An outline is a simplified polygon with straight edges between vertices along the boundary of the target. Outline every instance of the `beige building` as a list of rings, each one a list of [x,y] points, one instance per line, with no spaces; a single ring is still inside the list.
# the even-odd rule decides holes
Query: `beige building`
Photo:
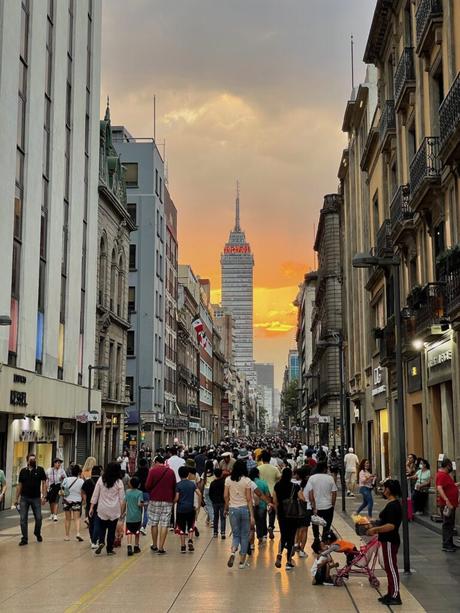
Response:
[[[445,454],[458,462],[460,458],[460,365],[458,347],[458,318],[460,287],[460,202],[457,166],[460,154],[460,3],[449,0],[378,0],[363,60],[377,69],[377,109],[373,115],[369,77],[348,104],[343,126],[350,139],[339,170],[344,200],[344,293],[347,312],[346,349],[353,440],[359,454],[372,457],[381,476],[397,472],[397,404],[394,359],[395,340],[392,278],[381,270],[361,271],[351,269],[351,259],[355,252],[372,250],[382,256],[396,252],[401,259],[400,280],[402,318],[407,450],[427,458],[435,469],[440,454]]]
[[[98,270],[96,340],[95,366],[109,369],[94,371],[94,381],[102,394],[102,419],[92,431],[91,449],[99,463],[105,464],[118,456],[123,448],[125,410],[129,405],[134,390],[125,388],[126,372],[127,331],[130,327],[129,314],[134,307],[132,294],[128,298],[128,265],[130,233],[136,226],[127,209],[126,192],[123,169],[118,155],[112,144],[112,132],[109,106],[100,125],[99,192],[98,223]],[[81,458],[85,458],[82,450]]]

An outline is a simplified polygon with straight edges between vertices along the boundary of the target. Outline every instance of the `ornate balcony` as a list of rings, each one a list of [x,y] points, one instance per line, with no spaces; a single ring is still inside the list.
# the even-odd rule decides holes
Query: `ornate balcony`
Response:
[[[377,257],[384,257],[389,255],[393,255],[393,246],[391,234],[391,225],[389,219],[385,219],[379,229],[377,233],[376,244],[376,253]]]
[[[406,47],[403,51],[395,71],[394,78],[395,105],[396,111],[408,105],[410,94],[415,91],[414,47]]]
[[[425,137],[420,147],[414,156],[410,165],[410,196],[411,206],[414,211],[422,204],[424,199],[433,195],[433,191],[440,187],[441,182],[442,164],[439,155],[439,137]]]
[[[379,341],[380,362],[383,367],[390,366],[394,362],[395,356],[396,339],[395,336],[395,319],[393,314],[388,319],[383,331],[382,336]]]
[[[442,254],[438,260],[438,265],[441,277],[445,284],[446,312],[451,322],[460,318],[460,245],[456,245]]]
[[[460,72],[455,79],[449,91],[443,101],[439,109],[440,127],[440,141],[439,156],[444,163],[455,162],[460,160]]]
[[[413,228],[413,223],[414,214],[410,204],[410,187],[408,183],[399,187],[394,196],[390,206],[390,213],[391,235],[392,240],[396,243],[401,238],[403,233]]]
[[[416,15],[416,39],[417,43],[416,52],[419,56],[430,51],[436,39],[435,33],[437,29],[442,27],[443,13],[442,0],[420,0]]]
[[[392,138],[396,136],[396,125],[395,106],[393,100],[387,100],[383,105],[380,119],[379,130],[379,134],[380,146],[382,150],[386,150],[390,147]]]
[[[445,315],[445,290],[444,283],[433,282],[426,285],[418,290],[416,301],[412,302],[414,311],[415,321],[415,333],[417,338],[426,341],[434,340],[441,332],[441,321]]]

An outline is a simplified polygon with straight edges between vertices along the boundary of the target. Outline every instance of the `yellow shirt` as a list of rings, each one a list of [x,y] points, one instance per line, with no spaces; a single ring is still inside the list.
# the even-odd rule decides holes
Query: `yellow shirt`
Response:
[[[280,478],[281,474],[277,467],[270,464],[265,464],[263,463],[258,466],[260,478],[266,481],[268,485],[269,489],[271,495],[273,495],[274,487],[276,483]]]

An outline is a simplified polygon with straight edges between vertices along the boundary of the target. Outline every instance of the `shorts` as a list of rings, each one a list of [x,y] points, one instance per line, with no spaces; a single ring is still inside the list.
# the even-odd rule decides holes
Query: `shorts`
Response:
[[[81,513],[82,505],[81,501],[78,502],[70,501],[63,500],[63,507],[64,511],[77,511]]]
[[[158,526],[164,528],[168,528],[170,523],[171,515],[173,504],[169,502],[161,501],[150,501],[148,507],[148,524],[151,526]]]
[[[306,511],[306,515],[303,521],[303,527],[307,527],[307,528],[311,525],[312,509],[307,509]]]
[[[176,513],[176,526],[175,530],[176,534],[183,535],[189,534],[194,531],[195,525],[195,510],[185,513]]]
[[[47,493],[47,501],[52,504],[57,503],[59,499],[59,492],[61,487],[60,484],[55,484],[51,485]]]
[[[140,533],[141,522],[137,522],[126,522],[126,535],[139,535]]]

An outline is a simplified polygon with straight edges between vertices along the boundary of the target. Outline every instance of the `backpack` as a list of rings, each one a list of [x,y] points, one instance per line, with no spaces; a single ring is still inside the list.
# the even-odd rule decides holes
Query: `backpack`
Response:
[[[73,486],[78,479],[78,477],[76,477],[69,487],[68,485],[65,486],[61,486],[61,488],[59,492],[59,495],[63,497],[65,499],[70,495],[70,491]]]

